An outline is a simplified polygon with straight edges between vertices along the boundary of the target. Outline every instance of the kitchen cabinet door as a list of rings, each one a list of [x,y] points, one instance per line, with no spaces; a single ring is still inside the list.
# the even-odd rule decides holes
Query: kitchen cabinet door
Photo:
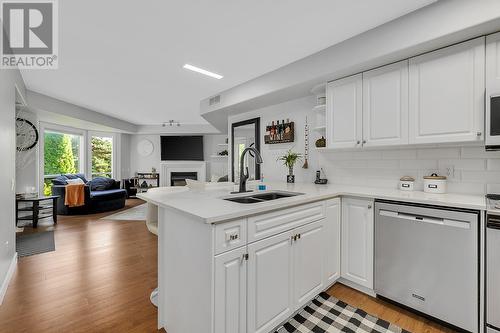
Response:
[[[374,227],[373,204],[372,200],[363,199],[343,198],[342,201],[342,252],[341,275],[344,278],[366,288],[373,289],[373,267],[374,253],[373,249],[374,239]]]
[[[324,233],[326,237],[324,242],[325,266],[324,283],[326,287],[336,282],[340,276],[341,266],[340,268],[341,258],[341,198],[326,200],[326,214],[324,226]]]
[[[324,258],[325,254],[324,247],[325,241],[324,226],[325,220],[323,219],[309,224],[305,226],[295,229],[293,233],[295,239],[293,243],[294,279],[294,295],[295,311],[305,304],[322,291],[324,286],[323,282],[324,272]]]
[[[400,62],[379,68],[363,73],[363,140],[362,142],[364,147],[397,145],[408,144],[408,60]]]
[[[491,118],[491,111],[490,98],[494,96],[500,96],[500,32],[486,37],[486,99],[485,103],[486,109],[486,129],[485,127],[486,137],[485,142],[486,146],[495,145],[500,145],[500,136],[498,131],[491,131],[491,125],[494,125],[494,129],[500,127],[500,115],[494,115]]]
[[[214,305],[214,332],[221,333],[246,333],[247,291],[247,262],[245,259],[246,247],[241,247],[215,257],[215,283],[214,296],[215,300]]]
[[[350,148],[361,147],[362,133],[362,75],[360,74],[327,83],[327,104],[326,108],[327,144],[327,148]]]
[[[293,292],[293,278],[292,231],[264,239],[248,245],[248,297],[247,320],[247,333],[263,332],[267,333],[290,316],[294,311]]]
[[[432,52],[410,59],[409,72],[409,140],[409,144],[479,141],[483,139],[484,123],[485,40],[483,36],[469,41]]]

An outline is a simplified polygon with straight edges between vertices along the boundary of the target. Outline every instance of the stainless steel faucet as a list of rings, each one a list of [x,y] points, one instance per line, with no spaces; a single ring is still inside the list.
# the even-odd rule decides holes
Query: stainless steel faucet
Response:
[[[246,175],[244,172],[244,160],[246,153],[251,151],[251,152],[255,154],[255,159],[256,163],[260,164],[263,163],[262,157],[257,149],[253,147],[249,147],[244,149],[241,155],[240,160],[240,168],[239,189],[239,193],[245,192],[249,192],[246,189],[246,182],[249,177],[249,174],[248,167],[246,167]]]

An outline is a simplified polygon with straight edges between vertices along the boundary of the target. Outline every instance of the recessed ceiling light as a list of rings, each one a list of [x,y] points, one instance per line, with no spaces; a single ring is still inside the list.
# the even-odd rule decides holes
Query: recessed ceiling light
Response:
[[[217,79],[222,79],[223,77],[222,75],[215,73],[209,71],[189,64],[185,64],[182,68],[186,69],[200,73]]]

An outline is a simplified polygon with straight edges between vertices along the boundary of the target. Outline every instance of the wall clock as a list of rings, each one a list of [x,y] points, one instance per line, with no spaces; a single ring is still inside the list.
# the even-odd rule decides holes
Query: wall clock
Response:
[[[152,154],[154,150],[154,146],[152,142],[151,141],[147,139],[144,139],[139,142],[137,147],[138,151],[139,154],[144,157],[150,156]]]
[[[22,118],[16,118],[16,142],[17,150],[21,152],[22,151],[26,151],[30,150],[35,147],[39,139],[38,131],[36,127],[33,123],[26,119]]]

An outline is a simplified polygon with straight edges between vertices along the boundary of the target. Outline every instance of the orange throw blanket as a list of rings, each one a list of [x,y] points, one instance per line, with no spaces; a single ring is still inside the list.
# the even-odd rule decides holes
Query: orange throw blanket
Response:
[[[85,193],[84,188],[85,184],[69,184],[65,186],[65,205],[69,206],[70,207],[74,207],[83,206],[85,203]]]

